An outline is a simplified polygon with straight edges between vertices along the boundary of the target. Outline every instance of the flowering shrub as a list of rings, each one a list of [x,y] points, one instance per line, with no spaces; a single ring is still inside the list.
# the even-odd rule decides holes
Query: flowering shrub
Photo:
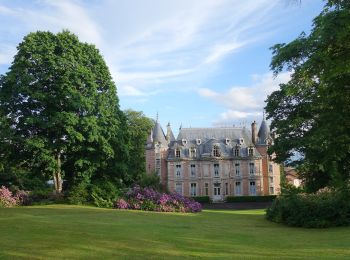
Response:
[[[136,186],[126,193],[125,199],[118,199],[115,204],[115,207],[119,209],[130,209],[151,211],[170,212],[200,212],[202,208],[201,209],[201,204],[197,202],[190,198],[183,197],[183,196],[177,193],[167,194],[158,192],[150,188],[141,188],[140,186]]]
[[[27,201],[28,201],[29,193],[25,191],[21,190],[18,190],[15,195],[7,188],[4,186],[3,185],[0,189],[0,208],[5,208],[12,207],[18,205],[26,205]]]

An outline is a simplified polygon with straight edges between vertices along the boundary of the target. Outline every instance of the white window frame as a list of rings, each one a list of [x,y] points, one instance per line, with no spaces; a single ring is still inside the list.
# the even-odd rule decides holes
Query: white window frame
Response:
[[[256,190],[256,182],[254,181],[250,181],[249,184],[249,193],[251,196],[255,196],[257,195]]]
[[[219,171],[221,170],[219,170],[220,168],[219,164],[214,164],[214,177],[219,177],[220,175]]]
[[[190,196],[193,197],[197,196],[197,183],[190,183]]]
[[[236,176],[241,176],[240,163],[235,163],[235,172]]]
[[[181,183],[175,183],[175,192],[181,195],[183,194],[183,184]],[[178,187],[180,187],[180,191],[182,192],[178,192]]]
[[[241,181],[237,181],[236,183],[235,181],[235,195],[237,196],[241,196],[242,194],[242,183]]]
[[[181,178],[182,176],[182,169],[181,164],[176,164],[175,167],[175,174],[176,178]]]
[[[196,177],[196,165],[195,164],[191,164],[190,167],[190,176],[192,177]]]
[[[253,162],[249,162],[249,174],[251,175],[255,175],[256,171],[255,173],[255,163]]]

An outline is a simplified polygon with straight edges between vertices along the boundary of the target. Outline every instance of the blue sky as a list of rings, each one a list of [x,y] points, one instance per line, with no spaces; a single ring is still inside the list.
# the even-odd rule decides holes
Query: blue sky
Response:
[[[50,0],[27,1],[17,0],[0,0],[0,74],[6,73],[16,51],[16,47],[26,34],[33,31],[42,30],[56,32],[67,29],[78,35],[81,41],[95,44],[105,58],[117,87],[121,108],[142,111],[148,116],[154,118],[159,112],[159,120],[163,127],[170,122],[175,133],[181,124],[185,127],[207,127],[214,126],[249,125],[252,120],[261,120],[264,101],[269,93],[278,88],[279,83],[287,81],[290,75],[286,72],[274,79],[269,69],[271,58],[270,47],[277,43],[289,42],[297,37],[302,31],[309,32],[312,25],[312,20],[321,10],[324,3],[320,0],[272,0],[158,0],[141,0],[137,1],[101,0],[82,1]]]

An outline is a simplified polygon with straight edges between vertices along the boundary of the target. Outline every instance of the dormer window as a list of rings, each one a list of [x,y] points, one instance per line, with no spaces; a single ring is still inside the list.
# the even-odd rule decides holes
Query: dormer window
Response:
[[[180,158],[180,149],[175,149],[175,156],[176,158]]]
[[[195,158],[196,156],[196,149],[194,148],[190,148],[190,156],[191,158]]]
[[[239,144],[242,144],[240,145],[244,144],[244,139],[242,138],[239,139]]]
[[[225,144],[228,145],[230,143],[230,139],[226,138],[225,140]]]
[[[196,144],[199,145],[201,144],[201,139],[196,139]]]
[[[234,156],[236,157],[240,156],[240,150],[239,146],[236,146],[234,149]]]
[[[187,140],[186,139],[182,139],[182,145],[185,146],[187,145]]]
[[[218,145],[214,145],[213,148],[213,156],[215,157],[219,157],[220,155],[219,146]]]
[[[254,154],[254,148],[253,147],[249,147],[248,150],[248,156],[253,156]]]

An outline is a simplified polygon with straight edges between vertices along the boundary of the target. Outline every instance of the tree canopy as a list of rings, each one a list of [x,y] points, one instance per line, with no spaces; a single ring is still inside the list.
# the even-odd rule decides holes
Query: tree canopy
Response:
[[[298,38],[287,44],[278,44],[272,47],[273,53],[271,67],[276,75],[285,69],[291,72],[291,80],[285,84],[281,84],[279,90],[272,93],[267,100],[266,110],[268,115],[272,120],[271,126],[278,136],[270,149],[270,153],[275,153],[278,162],[287,162],[296,164],[304,179],[307,190],[314,191],[325,186],[339,185],[348,181],[350,172],[350,2],[345,0],[328,0],[325,5],[322,12],[314,19],[312,29],[309,36],[302,32]]]
[[[61,181],[64,177],[67,187],[83,182],[88,182],[106,178],[115,183],[127,178],[129,139],[125,115],[120,109],[115,85],[108,69],[99,51],[92,45],[80,42],[76,36],[66,30],[57,34],[49,32],[37,32],[28,34],[17,47],[18,51],[8,72],[0,78],[0,112],[1,120],[0,139],[1,149],[0,154],[3,165],[15,165],[27,170],[29,174],[46,179],[54,178],[57,192],[62,190]]]

